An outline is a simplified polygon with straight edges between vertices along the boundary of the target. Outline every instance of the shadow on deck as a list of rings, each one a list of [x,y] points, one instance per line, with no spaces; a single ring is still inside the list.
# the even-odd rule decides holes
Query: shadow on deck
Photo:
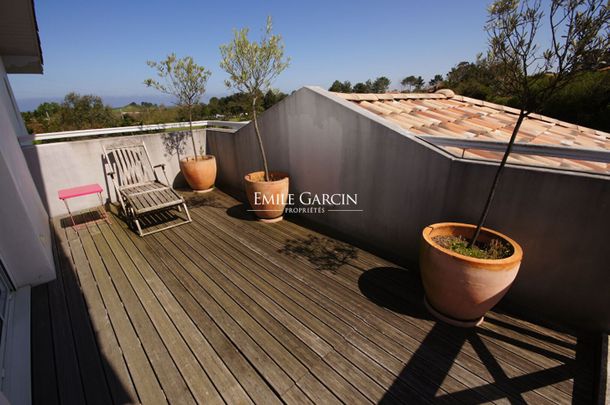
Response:
[[[58,280],[32,289],[33,403],[195,403],[369,403],[467,403],[498,402],[547,404],[566,403],[592,403],[594,396],[594,353],[586,340],[499,313],[490,313],[483,325],[471,330],[457,329],[432,320],[422,305],[423,293],[417,273],[397,266],[357,248],[286,221],[275,224],[262,224],[252,220],[241,203],[218,191],[190,200],[193,223],[140,239],[114,216],[111,223],[88,223],[85,215],[77,228],[63,226],[59,218],[54,223]]]

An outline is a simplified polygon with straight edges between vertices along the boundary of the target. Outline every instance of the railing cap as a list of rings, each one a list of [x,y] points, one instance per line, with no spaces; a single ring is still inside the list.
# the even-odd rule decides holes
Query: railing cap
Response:
[[[30,134],[18,137],[21,145],[31,145],[33,141],[41,140],[62,139],[73,139],[88,136],[105,135],[160,130],[188,127],[190,122],[178,122],[174,123],[167,123],[118,127],[92,129],[54,132],[37,134]],[[249,123],[249,121],[239,121],[202,120],[200,121],[193,121],[192,125],[199,128],[203,127],[218,126],[224,126],[238,129]]]

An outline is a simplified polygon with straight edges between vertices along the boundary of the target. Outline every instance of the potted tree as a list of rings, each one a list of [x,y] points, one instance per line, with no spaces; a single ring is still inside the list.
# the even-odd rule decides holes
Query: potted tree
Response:
[[[247,174],[244,179],[247,198],[254,212],[261,221],[268,222],[274,222],[282,219],[289,188],[289,179],[286,173],[274,171],[269,171],[267,159],[257,119],[258,102],[270,87],[272,82],[289,64],[289,58],[284,58],[284,45],[280,35],[272,35],[272,19],[268,17],[265,31],[260,42],[250,41],[248,37],[249,28],[245,28],[234,31],[234,37],[231,42],[220,46],[221,58],[220,66],[228,73],[229,78],[225,83],[229,88],[233,88],[248,95],[251,101],[253,124],[263,164],[263,170]]]
[[[201,99],[205,92],[207,81],[211,73],[202,66],[196,64],[192,57],[188,56],[178,59],[173,52],[160,62],[148,61],[148,65],[156,70],[158,76],[162,81],[147,79],[143,82],[146,86],[154,88],[164,93],[175,97],[177,105],[187,111],[189,122],[189,131],[193,149],[193,156],[187,156],[179,160],[180,168],[189,186],[196,192],[207,192],[213,189],[217,171],[215,157],[198,152],[193,133],[192,122],[193,108]]]
[[[489,58],[500,94],[511,96],[519,110],[509,142],[491,185],[489,193],[477,225],[457,223],[439,223],[424,228],[420,258],[420,266],[426,297],[426,307],[438,318],[454,325],[467,327],[479,324],[486,313],[505,295],[516,276],[521,263],[523,252],[517,242],[498,232],[483,227],[509,155],[524,120],[534,111],[544,111],[545,104],[552,95],[584,71],[600,67],[610,45],[608,30],[610,10],[606,0],[579,0],[571,1],[551,0],[549,14],[549,44],[547,50],[540,47],[545,37],[537,35],[544,16],[540,1],[496,0],[489,8],[489,17],[486,27],[489,37]]]

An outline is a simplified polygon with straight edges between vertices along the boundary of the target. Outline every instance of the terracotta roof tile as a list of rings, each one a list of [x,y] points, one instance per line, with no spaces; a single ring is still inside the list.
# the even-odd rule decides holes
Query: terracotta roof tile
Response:
[[[443,122],[439,117],[433,114],[428,110],[424,111],[418,111],[417,114],[422,117],[425,117],[430,124],[433,125],[438,125]]]
[[[485,141],[508,142],[519,113],[517,109],[458,95],[447,89],[432,94],[424,93],[349,94],[339,93],[335,94],[391,121],[417,135],[428,135]],[[610,134],[605,132],[576,125],[538,114],[530,114],[524,121],[517,139],[517,143],[524,144],[560,146],[565,148],[610,150]],[[512,153],[509,162],[534,166],[557,167],[573,170],[588,171],[610,174],[610,164],[543,156],[516,154]],[[476,159],[498,160],[502,159],[502,153],[491,151],[444,147],[449,152],[457,156]]]
[[[394,94],[378,94],[377,97],[378,100],[394,100]]]
[[[415,125],[414,123],[405,119],[400,115],[391,115],[387,117],[387,118],[392,121],[404,128],[407,129],[412,130]],[[418,131],[418,133],[422,134],[425,132],[421,131]]]
[[[386,109],[393,113],[395,113],[399,114],[405,111],[401,108],[399,103],[385,103],[378,101],[376,101],[372,103],[377,107],[381,109]]]

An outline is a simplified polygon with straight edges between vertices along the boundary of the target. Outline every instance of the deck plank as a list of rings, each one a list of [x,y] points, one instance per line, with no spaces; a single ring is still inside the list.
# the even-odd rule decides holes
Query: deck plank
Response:
[[[378,335],[375,330],[360,319],[353,317],[349,320],[349,324],[337,322],[338,318],[333,318],[332,310],[337,306],[329,303],[326,312],[317,311],[316,316],[326,320],[328,327],[318,332],[324,335],[326,331],[336,328],[338,336],[348,336],[354,345],[368,352],[371,361],[385,360],[382,365],[392,371],[398,376],[404,365],[404,360],[413,355],[420,345],[420,341],[413,341],[411,348],[406,350],[398,344],[394,344],[386,338],[370,341],[371,337]],[[485,381],[465,369],[456,368],[453,372],[459,374],[456,376],[450,375],[443,383],[441,387],[446,393],[467,389],[461,381],[468,381],[472,384],[481,384]],[[292,286],[285,283],[281,279],[288,267],[295,268],[298,264],[286,262],[276,268],[275,274],[278,279],[268,278],[272,284],[280,285],[279,290],[291,290]],[[293,291],[289,294],[291,299],[295,300],[301,297],[300,293],[314,285],[319,292],[329,288],[329,283],[317,283],[313,280],[306,285],[301,285],[298,291]],[[235,250],[225,252],[225,257],[239,257],[241,253],[237,251],[240,246],[248,246],[248,242],[241,240],[234,243],[225,239],[223,245],[233,245]],[[318,295],[313,300],[306,297],[300,301],[303,307],[311,310],[325,300]],[[266,271],[271,271],[273,264],[260,262],[255,273],[261,277]],[[428,351],[427,356],[432,368],[442,360],[434,351]],[[218,237],[222,231],[219,227],[215,233],[212,228],[207,228],[198,236],[205,239],[205,234],[213,234]],[[422,367],[418,371],[423,377],[430,371],[430,367]],[[435,381],[435,374],[430,374],[426,385],[432,385]],[[491,398],[498,397],[498,392],[490,386]],[[473,393],[472,401],[481,401],[483,398]],[[207,217],[205,219],[201,218],[200,224],[212,220]],[[209,246],[214,240],[207,240],[204,246]],[[368,309],[362,306],[361,311],[365,311]],[[345,317],[345,312],[341,312],[340,316]],[[263,246],[257,246],[256,250],[263,248]],[[352,333],[353,327],[357,333]],[[335,289],[335,286],[331,285],[331,289]],[[333,344],[340,345],[340,341]],[[536,398],[542,402],[543,398]],[[440,373],[443,370],[436,370]],[[304,274],[300,270],[299,274]]]
[[[168,401],[177,399],[186,403],[194,403],[200,394],[202,400],[209,391],[213,392],[214,388],[203,379],[201,386],[196,384],[194,393],[177,363],[183,364],[181,359],[176,360],[170,351],[173,343],[178,343],[177,334],[172,334],[168,344],[163,340],[166,334],[171,334],[172,330],[167,328],[167,324],[155,323],[147,311],[147,306],[152,304],[148,301],[140,301],[138,286],[132,286],[128,277],[135,271],[129,266],[128,253],[119,247],[119,245],[107,240],[103,231],[108,225],[100,224],[91,235],[99,250],[103,261],[110,276],[117,289],[117,293],[129,316],[134,328],[151,364],[164,395]],[[181,352],[185,355],[184,364],[191,365],[190,358],[186,356],[186,352]],[[193,368],[187,367],[187,372],[192,372]]]
[[[126,364],[104,304],[80,239],[72,237],[69,242],[75,264],[75,274],[78,279],[78,286],[73,284],[72,288],[79,288],[85,298],[89,316],[103,366],[107,381],[114,403],[136,403],[138,397]]]
[[[83,388],[71,323],[65,296],[65,292],[60,278],[50,282],[48,291],[49,301],[56,366],[57,385],[59,394],[59,398],[62,404],[80,404],[85,403],[85,394]],[[70,248],[63,242],[56,237],[55,250],[55,259],[56,269],[66,265],[65,253]],[[59,272],[58,277],[62,276]]]
[[[302,362],[310,369],[315,369],[317,377],[333,392],[346,402],[364,402],[362,394],[350,386],[346,379],[339,375],[321,360],[327,354],[330,347],[326,348],[322,356],[315,354],[311,346],[316,344],[319,339],[312,333],[307,334],[306,342],[299,341],[288,327],[287,322],[296,319],[286,317],[279,320],[273,317],[269,310],[273,311],[279,308],[283,304],[265,300],[265,296],[248,286],[245,278],[233,278],[234,283],[223,276],[235,275],[239,271],[245,270],[236,262],[229,268],[219,259],[227,256],[221,252],[214,251],[215,245],[204,243],[207,250],[203,252],[200,246],[196,251],[191,244],[191,254],[198,255],[202,260],[206,260],[218,271],[210,273],[210,277],[214,279],[217,284],[222,286],[243,308],[248,308],[249,311],[265,329],[277,336],[282,336],[281,343]],[[174,233],[187,235],[179,242],[189,244],[194,238],[177,229]],[[306,329],[300,324],[295,327],[302,332]],[[374,382],[369,379],[367,386],[374,386]],[[353,378],[359,377],[354,372]]]
[[[171,252],[171,261],[167,263],[170,268],[181,267],[189,273],[209,294],[219,307],[223,308],[232,319],[257,342],[274,361],[291,378],[282,382],[284,386],[278,389],[280,394],[287,390],[292,384],[289,379],[296,381],[308,371],[300,361],[277,341],[278,336],[274,336],[263,327],[228,294],[209,277],[206,270],[214,269],[201,262],[195,264],[193,257],[184,253],[191,251],[182,245],[183,251],[179,249],[168,240],[164,243],[159,243],[158,238],[162,239],[165,235],[154,235],[154,239],[150,237],[149,242],[155,251],[161,252],[167,249],[167,252]],[[318,388],[323,389],[323,385]]]
[[[58,391],[58,384],[56,379],[54,350],[52,336],[51,315],[49,310],[48,283],[34,287],[31,292],[31,341],[32,371],[32,403],[41,404],[45,403],[50,405],[59,404]]]
[[[272,359],[266,352],[261,349],[256,339],[251,338],[244,328],[227,313],[224,307],[216,302],[207,290],[206,280],[201,281],[197,274],[199,270],[194,271],[195,277],[182,269],[181,262],[174,257],[162,245],[156,245],[153,237],[147,237],[145,242],[138,242],[145,256],[149,259],[153,258],[157,269],[164,267],[178,280],[181,286],[193,296],[197,298],[198,303],[203,307],[212,319],[233,342],[240,342],[240,349],[248,358],[249,362],[256,366],[258,371],[274,388],[276,392],[283,392],[290,388],[294,385],[288,376]],[[264,339],[259,339],[258,342],[264,342]]]
[[[144,403],[166,403],[166,396],[161,387],[144,348],[132,324],[126,307],[123,303],[114,285],[109,272],[101,258],[105,255],[113,256],[98,243],[99,238],[94,239],[91,230],[88,228],[79,233],[82,243],[109,317],[115,331],[118,342],[123,353],[138,396],[138,400]]]
[[[107,224],[103,224],[99,227],[107,241],[113,249],[127,277],[131,283],[153,323],[159,332],[174,360],[193,393],[198,393],[196,399],[201,402],[211,403],[223,397],[226,402],[233,403],[250,403],[248,396],[204,337],[199,331],[183,309],[135,247],[121,242],[112,232]],[[121,245],[125,250],[117,248]],[[198,349],[192,351],[190,347]]]
[[[123,227],[122,230],[118,225],[112,227],[120,241],[126,244],[130,243],[137,248],[153,267],[159,277],[180,303],[198,328],[207,338],[218,354],[232,371],[254,402],[259,403],[271,404],[280,403],[276,395],[256,370],[224,334],[220,328],[214,322],[192,294],[183,286],[177,278],[173,276],[165,264],[155,259],[150,253],[148,246],[143,240]]]
[[[593,351],[579,337],[498,312],[491,312],[483,326],[466,331],[435,322],[422,307],[423,291],[417,274],[370,253],[303,226],[302,221],[263,224],[252,220],[241,203],[217,190],[204,196],[188,197],[193,223],[141,238],[114,216],[111,223],[92,223],[76,229],[62,228],[57,218],[54,223],[58,281],[32,289],[33,403],[214,403],[420,403],[590,403],[593,398]],[[153,214],[143,222],[154,228],[165,219]]]
[[[105,374],[96,341],[91,325],[89,314],[76,278],[75,267],[84,263],[75,263],[72,247],[69,243],[69,238],[64,234],[59,234],[59,239],[64,247],[69,249],[60,254],[60,264],[57,274],[57,282],[63,284],[63,291],[69,311],[72,333],[76,343],[75,348],[77,355],[84,393],[88,404],[94,404],[105,405],[111,402],[110,389],[105,378]]]
[[[285,224],[279,223],[278,226],[273,225],[276,229],[271,230],[271,227],[257,227],[255,232],[264,234],[262,235],[255,235],[258,237],[248,239],[247,243],[251,243],[248,241],[264,241],[262,245],[264,248],[274,244],[268,241],[276,239],[276,241],[281,242],[281,239],[278,240],[277,232],[277,228],[284,227],[297,227],[292,224],[287,223]],[[346,282],[336,276],[338,275],[331,272],[325,275],[338,280],[359,294],[357,280],[352,277],[352,279]],[[554,401],[560,398],[566,401],[566,397],[561,394],[548,389],[548,386],[544,385],[545,381],[541,381],[542,391],[546,391],[545,396]],[[561,369],[555,374],[558,374],[557,378],[560,379],[560,383],[565,382],[568,384],[562,384],[565,393],[570,393],[572,388],[569,381],[561,381],[561,374],[565,371]],[[241,225],[234,225],[239,227],[248,233],[248,227],[254,228],[251,222],[245,221],[241,221]],[[369,317],[369,320],[376,322],[385,318],[383,313],[380,313],[373,317]],[[539,365],[548,366],[550,361],[552,364],[552,359],[542,358],[546,361],[542,364],[534,365],[535,370]],[[352,293],[351,296],[345,296],[336,300],[336,303],[340,305],[342,300],[354,298]],[[203,223],[210,220],[209,210],[204,217],[200,217]],[[502,366],[504,367],[508,366],[510,371],[519,373],[519,369],[508,365],[503,364]],[[272,257],[274,261],[278,259],[277,253],[271,250],[269,257]],[[474,359],[480,363],[477,353],[470,353]],[[350,302],[349,308],[358,307],[358,303],[356,302],[352,303]],[[425,336],[417,335],[417,341],[421,341]],[[378,325],[379,330],[386,330],[388,328]],[[311,233],[309,231],[302,228],[298,229],[305,231],[306,235]],[[298,235],[287,234],[286,237],[294,237]],[[352,273],[352,276],[357,276],[362,272]],[[492,343],[491,340],[486,338],[486,344]],[[402,283],[393,284],[396,287],[400,287]],[[376,312],[368,310],[369,311],[362,310],[363,313]],[[509,358],[513,359],[514,355],[511,351]],[[536,352],[531,352],[529,356],[535,356]],[[301,277],[303,273],[299,272],[297,276]],[[536,379],[537,375],[533,375],[532,379]],[[410,321],[418,322],[417,318]],[[274,245],[277,247],[282,246],[279,244]],[[424,332],[428,332],[430,328],[426,331],[424,327]],[[527,363],[528,359],[522,359]],[[239,232],[240,235],[243,235],[243,232]],[[201,213],[199,212],[195,214],[201,215]],[[519,363],[519,359],[517,357],[517,363]],[[446,334],[447,336],[451,336],[451,334]],[[357,257],[361,257],[360,253]],[[523,361],[519,364],[523,365]],[[237,231],[232,233],[237,234]],[[404,296],[404,291],[401,292]],[[301,261],[304,258],[300,258]],[[304,262],[307,262],[306,258]],[[284,265],[288,265],[285,262]],[[470,369],[471,365],[468,366]],[[530,369],[529,371],[534,371]],[[553,374],[552,372],[548,374]]]
[[[385,359],[389,362],[387,353],[380,350],[375,350],[370,357],[365,355],[362,351],[364,345],[370,346],[369,342],[360,340],[361,346],[353,344],[354,336],[352,327],[330,313],[317,310],[320,301],[309,300],[305,304],[309,312],[298,304],[303,304],[303,300],[296,304],[276,293],[273,286],[256,280],[260,277],[269,281],[270,277],[265,277],[265,270],[254,262],[248,262],[249,267],[255,272],[249,276],[247,271],[240,270],[235,259],[247,260],[232,250],[229,254],[225,251],[221,256],[231,265],[225,272],[227,278],[231,274],[230,270],[239,271],[244,279],[248,278],[256,287],[265,291],[273,297],[277,308],[287,308],[289,312],[313,329],[319,338],[334,349],[344,353],[355,362],[350,364],[341,356],[337,357],[333,366],[343,368],[345,375],[356,382],[363,382],[368,380],[370,385],[371,377],[359,376],[360,369],[355,364],[366,369],[368,373],[377,378],[384,378],[388,381],[395,381],[398,373],[385,374],[383,366],[376,364]],[[206,231],[198,233],[197,238],[205,241],[204,245],[206,249],[215,244],[214,238],[206,239]],[[375,395],[375,385],[373,384],[367,388],[369,395]],[[298,300],[300,293],[290,294],[292,300]],[[414,395],[414,400],[426,402],[423,398]],[[396,369],[401,369],[402,364],[394,363]],[[258,296],[257,301],[265,300],[265,296]],[[299,334],[299,323],[294,326]],[[207,235],[211,235],[212,231],[208,229]],[[267,307],[273,309],[273,303]],[[308,345],[312,346],[309,341],[305,341]],[[285,285],[290,292],[291,287]],[[214,237],[219,237],[219,231]],[[271,284],[276,280],[271,279]],[[351,346],[356,350],[350,350]],[[326,323],[319,319],[324,319]]]

